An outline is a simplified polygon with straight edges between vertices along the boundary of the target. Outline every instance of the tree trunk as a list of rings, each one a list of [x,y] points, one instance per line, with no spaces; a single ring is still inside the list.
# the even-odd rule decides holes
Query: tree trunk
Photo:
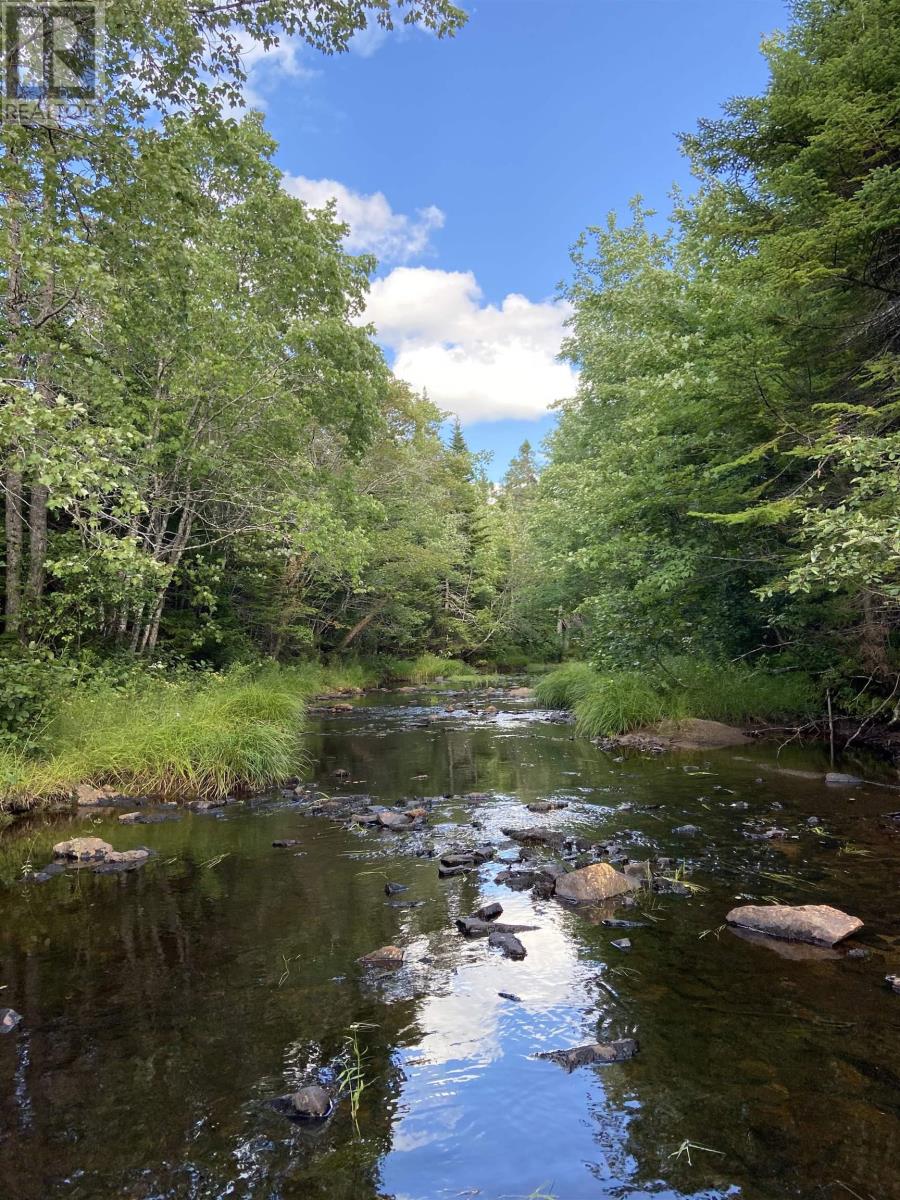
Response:
[[[47,526],[49,489],[44,484],[34,484],[31,489],[29,515],[29,554],[27,580],[25,594],[27,618],[29,621],[41,605],[44,588],[48,524]]]
[[[365,616],[352,627],[341,641],[337,647],[338,651],[345,650],[358,635],[365,630],[374,619],[387,605],[388,599],[384,598]]]
[[[5,518],[6,550],[5,605],[5,625],[7,634],[16,634],[19,629],[22,589],[21,573],[23,542],[23,525],[22,510],[23,484],[21,472],[9,469],[6,473],[5,489],[6,493]]]

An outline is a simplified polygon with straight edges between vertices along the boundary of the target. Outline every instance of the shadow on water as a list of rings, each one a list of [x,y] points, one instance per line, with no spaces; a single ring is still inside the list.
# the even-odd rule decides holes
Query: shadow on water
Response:
[[[212,1197],[434,1200],[446,1197],[671,1198],[771,1200],[887,1200],[900,1173],[900,999],[885,991],[882,976],[900,968],[898,937],[896,792],[880,787],[826,788],[821,755],[793,749],[776,760],[773,746],[667,756],[607,754],[521,702],[494,695],[470,696],[427,692],[368,698],[354,713],[324,718],[314,737],[318,783],[330,793],[367,793],[381,803],[415,795],[436,797],[424,837],[362,831],[314,815],[279,795],[159,824],[122,826],[113,812],[35,821],[6,832],[0,844],[0,1002],[23,1013],[23,1024],[0,1040],[0,1196],[11,1200]],[[615,914],[636,921],[628,953],[611,946],[623,933],[601,925],[608,912],[574,911],[494,882],[497,861],[466,877],[438,880],[435,860],[413,850],[486,840],[506,844],[500,828],[537,824],[620,845],[633,860],[661,853],[690,863],[691,896],[641,894],[635,908]],[[863,959],[736,937],[722,922],[738,897],[836,905],[865,919]],[[267,1102],[312,1081],[334,1084],[353,1024],[360,1024],[367,1080],[355,1133],[346,1100],[323,1127],[286,1122]],[[94,833],[122,849],[148,844],[156,855],[142,870],[112,877],[71,870],[45,884],[21,883],[23,863],[45,864],[54,841]],[[529,957],[517,963],[455,933],[453,919],[496,897],[508,921],[539,926],[522,935]],[[635,1035],[641,1052],[629,1063],[565,1072],[536,1051]],[[356,958],[388,942],[404,946],[407,965],[394,973],[362,973]],[[568,800],[567,808],[535,816],[523,804],[550,797]],[[401,908],[384,895],[388,879],[410,886],[399,899],[425,902]],[[786,835],[773,841],[756,836],[777,825]],[[298,839],[296,848],[273,849],[278,838]]]

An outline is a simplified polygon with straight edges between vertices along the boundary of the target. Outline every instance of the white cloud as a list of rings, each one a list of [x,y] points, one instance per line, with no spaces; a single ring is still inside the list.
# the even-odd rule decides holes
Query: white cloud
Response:
[[[395,212],[382,192],[365,194],[354,191],[342,183],[327,179],[314,179],[286,174],[282,184],[288,192],[316,208],[321,208],[331,199],[335,199],[338,219],[351,227],[345,244],[352,253],[373,252],[381,261],[403,263],[430,250],[430,239],[433,232],[443,227],[445,216],[434,204],[418,210],[415,216]]]
[[[535,302],[517,293],[508,294],[499,307],[486,303],[473,272],[452,272],[421,267],[399,267],[373,284],[364,318],[375,325],[380,339],[394,352],[394,372],[419,390],[427,389],[430,398],[468,423],[509,418],[537,418],[544,415],[553,401],[573,395],[577,375],[570,365],[556,361],[570,307],[565,301],[547,300]]]
[[[240,37],[241,47],[241,58],[247,78],[243,89],[245,102],[248,108],[263,109],[267,107],[267,93],[285,79],[302,82],[315,78],[320,72],[304,63],[303,56],[306,48],[301,39],[282,35],[277,44],[267,48],[245,33]]]

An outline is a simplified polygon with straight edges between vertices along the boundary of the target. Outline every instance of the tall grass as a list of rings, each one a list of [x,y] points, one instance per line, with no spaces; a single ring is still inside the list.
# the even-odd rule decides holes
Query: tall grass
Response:
[[[571,709],[575,715],[577,732],[592,736],[620,734],[668,720],[676,721],[697,718],[739,723],[793,718],[814,712],[817,691],[809,677],[799,672],[772,673],[740,665],[699,659],[675,658],[647,672],[632,671],[599,672],[585,663],[568,663],[537,681],[536,694],[540,704]]]
[[[439,678],[451,680],[475,680],[481,678],[479,672],[472,666],[459,659],[448,659],[432,653],[423,653],[415,658],[407,660],[397,659],[384,660],[383,666],[386,676],[393,680],[407,682],[413,684],[424,684]]]
[[[86,686],[63,699],[42,740],[53,749],[39,758],[10,747],[0,750],[0,801],[14,796],[25,800],[69,796],[79,783],[108,784],[127,792],[176,797],[220,797],[236,790],[259,788],[297,773],[303,763],[302,731],[305,702],[323,683],[320,667],[238,669],[222,674],[204,674],[169,682],[142,671],[121,687],[99,684]]]

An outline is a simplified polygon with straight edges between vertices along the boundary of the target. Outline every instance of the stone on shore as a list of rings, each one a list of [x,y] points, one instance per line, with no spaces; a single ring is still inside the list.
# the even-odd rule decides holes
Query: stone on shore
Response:
[[[640,883],[625,876],[606,863],[598,863],[564,874],[556,879],[555,894],[563,900],[579,903],[601,902],[640,888]]]
[[[857,932],[864,924],[861,920],[828,905],[767,905],[763,906],[750,905],[733,908],[726,916],[726,922],[739,928],[787,940],[805,942],[822,946],[832,946]]]

